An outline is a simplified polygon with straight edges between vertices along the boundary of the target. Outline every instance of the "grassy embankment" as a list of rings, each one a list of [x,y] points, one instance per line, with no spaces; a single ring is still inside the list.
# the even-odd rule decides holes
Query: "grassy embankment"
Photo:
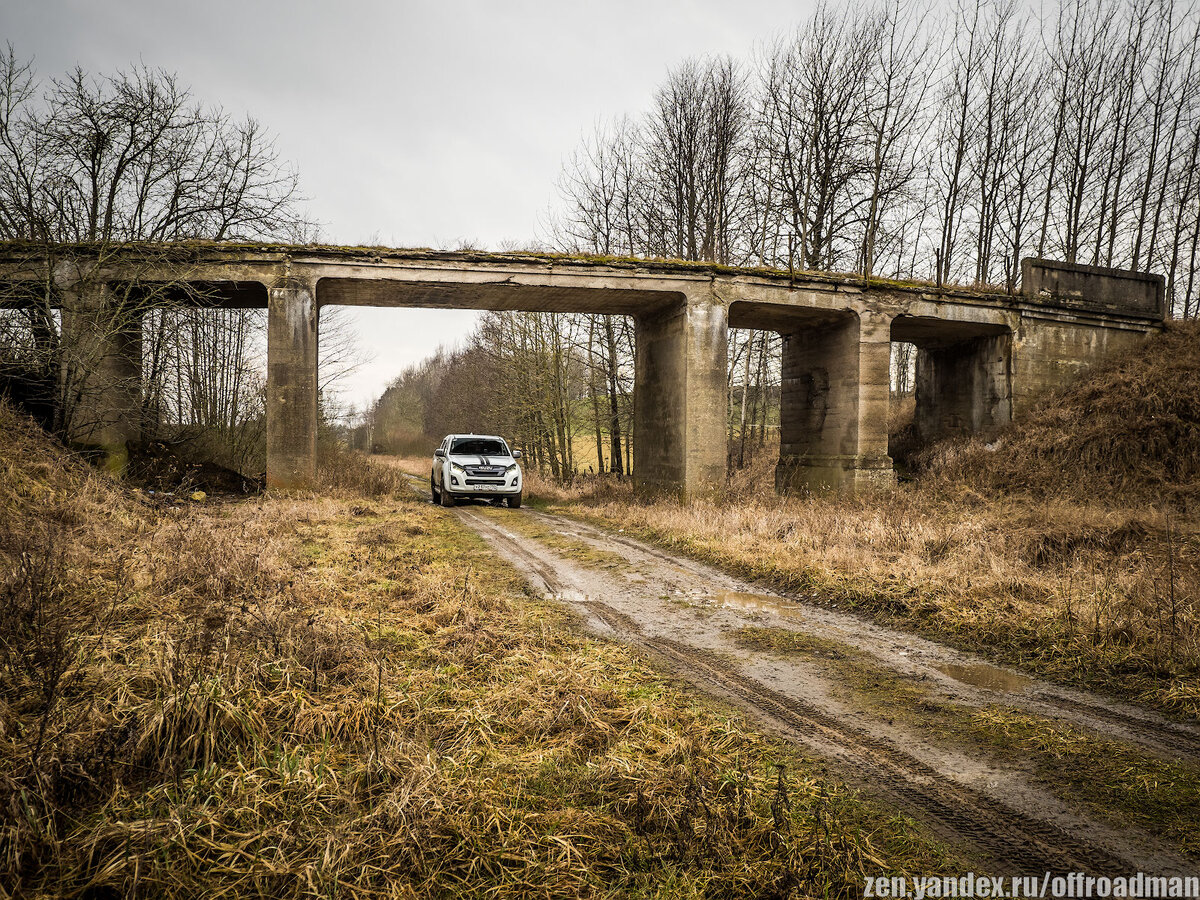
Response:
[[[530,476],[527,490],[534,502],[631,533],[744,576],[820,602],[861,610],[1062,682],[1098,688],[1192,718],[1200,716],[1200,542],[1200,328],[1176,325],[1145,347],[1048,398],[1021,426],[1009,430],[996,450],[977,440],[944,445],[928,455],[920,482],[877,495],[776,498],[770,488],[773,459],[765,455],[734,478],[720,496],[691,502],[636,502],[628,485],[586,478],[567,490]]]
[[[958,868],[904,820],[875,811],[794,752],[755,733],[736,715],[683,694],[619,646],[574,636],[557,607],[527,596],[515,575],[447,512],[417,501],[395,471],[354,461],[332,467],[326,495],[168,506],[126,490],[68,458],[6,409],[0,409],[0,760],[0,895],[191,896],[214,894],[288,896],[851,896],[860,893],[862,872]]]

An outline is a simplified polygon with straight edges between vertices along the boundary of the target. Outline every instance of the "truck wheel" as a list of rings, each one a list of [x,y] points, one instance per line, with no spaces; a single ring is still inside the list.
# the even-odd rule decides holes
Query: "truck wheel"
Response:
[[[443,507],[454,507],[456,502],[444,485],[440,493],[440,502]]]
[[[522,504],[522,493],[517,493],[516,495],[508,496],[507,501],[508,507],[513,509],[520,508]]]
[[[434,481],[433,475],[431,473],[430,480],[430,485],[431,501],[434,503],[440,503],[440,497]]]

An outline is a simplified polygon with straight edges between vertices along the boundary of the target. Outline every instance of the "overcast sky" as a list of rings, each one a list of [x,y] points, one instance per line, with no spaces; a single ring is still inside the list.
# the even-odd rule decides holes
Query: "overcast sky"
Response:
[[[79,64],[92,73],[107,73],[137,62],[175,72],[198,99],[255,116],[277,135],[279,152],[297,166],[309,211],[330,243],[453,247],[464,241],[490,248],[542,238],[563,161],[598,120],[643,111],[666,71],[690,55],[730,53],[744,58],[755,44],[796,24],[812,5],[805,0],[540,2],[281,2],[210,0],[180,4],[161,0],[0,0],[0,39],[9,41],[46,78]],[[472,327],[473,312],[363,309],[351,311],[365,350],[374,359],[353,376],[347,395],[366,403],[405,367],[444,343],[454,343]]]

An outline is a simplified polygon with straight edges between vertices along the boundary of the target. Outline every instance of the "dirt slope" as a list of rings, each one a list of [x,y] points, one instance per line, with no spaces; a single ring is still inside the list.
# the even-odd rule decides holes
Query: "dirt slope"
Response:
[[[1179,504],[1194,503],[1200,495],[1200,322],[1173,323],[1160,335],[1150,338],[1144,345],[1087,374],[1060,391],[1043,398],[1023,422],[1009,429],[996,443],[979,440],[942,444],[927,452],[924,461],[930,480],[944,484],[962,480],[980,489],[1027,492],[1036,496],[1110,497],[1151,502],[1169,499]]]

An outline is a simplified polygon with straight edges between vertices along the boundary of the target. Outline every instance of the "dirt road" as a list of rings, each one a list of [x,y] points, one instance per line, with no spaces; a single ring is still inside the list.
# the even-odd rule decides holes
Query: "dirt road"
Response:
[[[1200,733],[1143,710],[1031,679],[903,631],[890,629],[854,616],[764,591],[702,564],[566,518],[531,510],[509,511],[474,504],[457,507],[456,514],[524,573],[534,587],[573,608],[595,632],[641,649],[697,688],[738,705],[766,729],[828,758],[839,775],[892,802],[1001,874],[1083,870],[1099,874],[1194,873],[1196,866],[1163,841],[1138,829],[1102,823],[1038,783],[1021,759],[1001,759],[952,742],[936,741],[906,717],[849,697],[841,682],[856,660],[923,687],[942,702],[973,708],[1000,705],[1072,723],[1112,740],[1129,742],[1169,758],[1200,758]],[[845,648],[838,666],[825,665],[820,649],[809,657],[751,649],[736,637],[747,625],[788,630],[810,638],[832,658]]]

